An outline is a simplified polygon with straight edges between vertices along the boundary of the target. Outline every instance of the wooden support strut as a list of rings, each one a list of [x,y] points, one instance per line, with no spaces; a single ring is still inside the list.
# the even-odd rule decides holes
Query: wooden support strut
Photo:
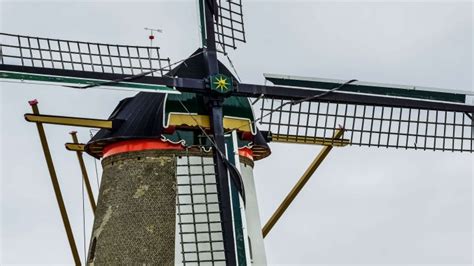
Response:
[[[350,139],[337,139],[331,138],[333,139],[318,137],[301,136],[295,135],[275,134],[271,133],[271,142],[285,143],[302,144],[318,145],[325,146],[329,146],[342,147],[346,146],[350,144]]]
[[[89,200],[93,213],[95,213],[96,207],[96,205],[94,197],[90,183],[88,175],[83,158],[82,151],[76,151],[77,156],[81,170],[83,178],[84,184],[86,188]],[[73,132],[70,132],[74,144],[79,145],[79,144],[76,131],[71,131]]]
[[[65,146],[67,150],[71,151],[75,151],[84,152],[85,150],[85,144],[79,143],[66,143]]]
[[[50,175],[53,187],[58,205],[64,226],[70,247],[74,260],[76,265],[81,265],[81,262],[77,248],[71,226],[63,199],[61,191],[56,173],[52,159],[51,154],[46,137],[43,125],[41,122],[36,122],[37,127],[45,158]],[[38,101],[34,100],[29,102],[35,115],[39,115],[39,110],[37,105]]]
[[[320,152],[307,169],[302,176],[283,201],[265,225],[262,230],[263,237],[267,237],[266,236],[281,217],[286,210],[296,197],[301,190],[324,160],[332,149],[333,148],[332,144],[327,146],[324,146]],[[333,137],[335,139],[340,139],[344,131],[341,127],[340,129],[337,129]]]
[[[95,128],[112,129],[114,123],[119,123],[119,121],[103,120],[99,119],[81,118],[75,117],[55,116],[51,115],[29,114],[25,114],[24,117],[29,122],[33,122],[40,123],[61,125],[86,127]]]

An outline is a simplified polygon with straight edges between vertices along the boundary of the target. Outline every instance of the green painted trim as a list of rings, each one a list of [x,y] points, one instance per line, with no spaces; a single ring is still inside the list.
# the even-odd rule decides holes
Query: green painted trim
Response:
[[[201,35],[202,47],[205,47],[206,45],[206,38],[205,25],[204,8],[203,4],[203,0],[198,0],[199,6],[200,21],[201,31]]]
[[[466,103],[466,95],[457,93],[452,93],[432,91],[397,88],[378,86],[349,84],[338,90],[341,91],[381,95],[402,97],[433,100],[461,103]],[[289,86],[324,89],[331,89],[341,84],[339,83],[327,82],[323,81],[309,80],[294,79],[270,77],[265,78],[276,85]]]
[[[57,76],[37,74],[29,74],[17,72],[0,71],[0,79],[27,80],[31,81],[46,82],[56,83],[77,84],[89,85],[98,83],[109,82],[108,80],[88,79],[76,78],[64,76]],[[149,84],[138,83],[124,82],[120,82],[112,85],[106,85],[106,87],[128,88],[132,89],[136,89],[148,91],[162,92],[167,93],[180,93],[176,90],[165,86]]]
[[[247,261],[245,249],[245,237],[243,230],[243,225],[241,211],[240,200],[240,196],[238,191],[233,182],[231,180],[230,184],[232,204],[233,215],[234,219],[234,225],[235,237],[237,253],[238,265],[241,266],[247,266]],[[227,145],[227,158],[231,164],[235,165],[236,164],[234,156],[234,152],[235,148],[233,142],[232,135],[228,135],[230,136],[225,136],[225,141]]]

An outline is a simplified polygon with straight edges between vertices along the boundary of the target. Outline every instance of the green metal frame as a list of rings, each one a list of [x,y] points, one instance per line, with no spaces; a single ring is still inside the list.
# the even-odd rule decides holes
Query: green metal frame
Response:
[[[245,236],[243,230],[243,222],[241,213],[240,196],[237,188],[233,182],[230,182],[231,197],[232,201],[232,206],[234,226],[235,237],[237,253],[237,260],[239,266],[247,266],[247,261],[245,249]],[[227,148],[226,151],[226,155],[230,163],[235,166],[236,162],[234,156],[234,152],[239,148],[234,146],[234,143],[232,135],[226,135],[225,140]]]
[[[0,79],[5,79],[25,81],[32,81],[48,83],[52,83],[58,85],[70,84],[81,85],[87,85],[98,84],[111,81],[107,80],[92,79],[82,78],[77,78],[64,76],[60,76],[40,74],[25,73],[5,71],[0,71]],[[120,89],[126,89],[143,91],[152,92],[169,93],[180,94],[180,92],[170,87],[159,85],[147,84],[132,82],[118,82],[111,85],[105,85],[105,87],[110,87]]]
[[[422,99],[461,103],[466,103],[466,94],[453,92],[447,92],[437,91],[433,88],[413,87],[409,86],[360,82],[351,83],[339,89],[339,91],[380,95],[401,97]],[[267,74],[265,74],[265,79],[276,85],[308,88],[325,89],[331,89],[345,82],[344,81],[336,80],[313,78]]]

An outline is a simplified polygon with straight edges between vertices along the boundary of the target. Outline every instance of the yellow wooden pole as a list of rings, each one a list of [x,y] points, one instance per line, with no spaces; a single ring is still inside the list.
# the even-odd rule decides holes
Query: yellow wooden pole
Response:
[[[45,133],[43,125],[41,122],[36,122],[37,127],[45,158],[50,175],[53,187],[58,205],[66,233],[69,243],[72,254],[76,265],[81,265],[81,261],[78,252],[71,226],[63,199],[61,191],[56,173],[48,144]],[[35,115],[39,115],[38,102],[35,100],[29,102]]]
[[[312,137],[304,136],[304,137],[296,135],[274,134],[272,132],[271,137],[271,142],[287,143],[302,144],[306,144],[326,146],[330,146],[341,147],[346,146],[350,144],[350,140],[346,139],[333,139],[317,137]]]
[[[282,202],[274,213],[262,229],[263,237],[267,235],[293,201],[316,170],[321,164],[332,149],[333,148],[332,144],[327,146],[324,146],[320,152],[310,165],[305,172]],[[343,133],[344,129],[337,129],[334,135],[333,139],[340,139]]]
[[[74,126],[86,127],[95,128],[112,129],[114,121],[106,120],[85,118],[73,117],[60,116],[46,115],[42,115],[34,113],[35,114],[24,114],[25,119],[29,122],[34,122],[38,123],[51,124],[61,125]]]

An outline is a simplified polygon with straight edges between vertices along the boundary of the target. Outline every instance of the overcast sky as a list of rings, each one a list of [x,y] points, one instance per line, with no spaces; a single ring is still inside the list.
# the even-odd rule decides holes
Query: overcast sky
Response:
[[[472,265],[472,196],[473,156],[468,154],[345,147],[333,151],[265,240],[268,261],[272,264],[389,264],[394,265],[421,264]],[[473,2],[370,3],[364,2],[335,3],[331,2],[259,1],[243,1],[248,43],[230,54],[241,78],[247,82],[263,83],[263,73],[285,74],[435,87],[473,91]],[[40,112],[49,114],[107,118],[119,100],[134,94],[129,92],[113,92],[95,89],[82,91],[57,87],[0,83],[1,141],[1,247],[0,260],[2,264],[69,264],[72,260],[35,126],[24,121],[23,114],[31,111],[27,100],[38,98]],[[1,31],[36,36],[110,43],[148,45],[146,27],[160,28],[165,31],[156,37],[162,53],[175,61],[189,56],[200,44],[195,1],[102,1],[95,3],[64,1],[2,1],[0,5]],[[256,163],[255,175],[263,225],[321,148],[316,146],[272,144],[273,156]],[[79,250],[83,245],[81,183],[80,171],[74,154],[64,149],[64,143],[71,141],[68,132],[74,128],[47,126],[46,130]],[[97,195],[93,160],[87,156],[86,162]],[[90,235],[92,216],[86,201],[86,238]],[[78,129],[81,142],[87,142],[89,133],[88,129]]]

